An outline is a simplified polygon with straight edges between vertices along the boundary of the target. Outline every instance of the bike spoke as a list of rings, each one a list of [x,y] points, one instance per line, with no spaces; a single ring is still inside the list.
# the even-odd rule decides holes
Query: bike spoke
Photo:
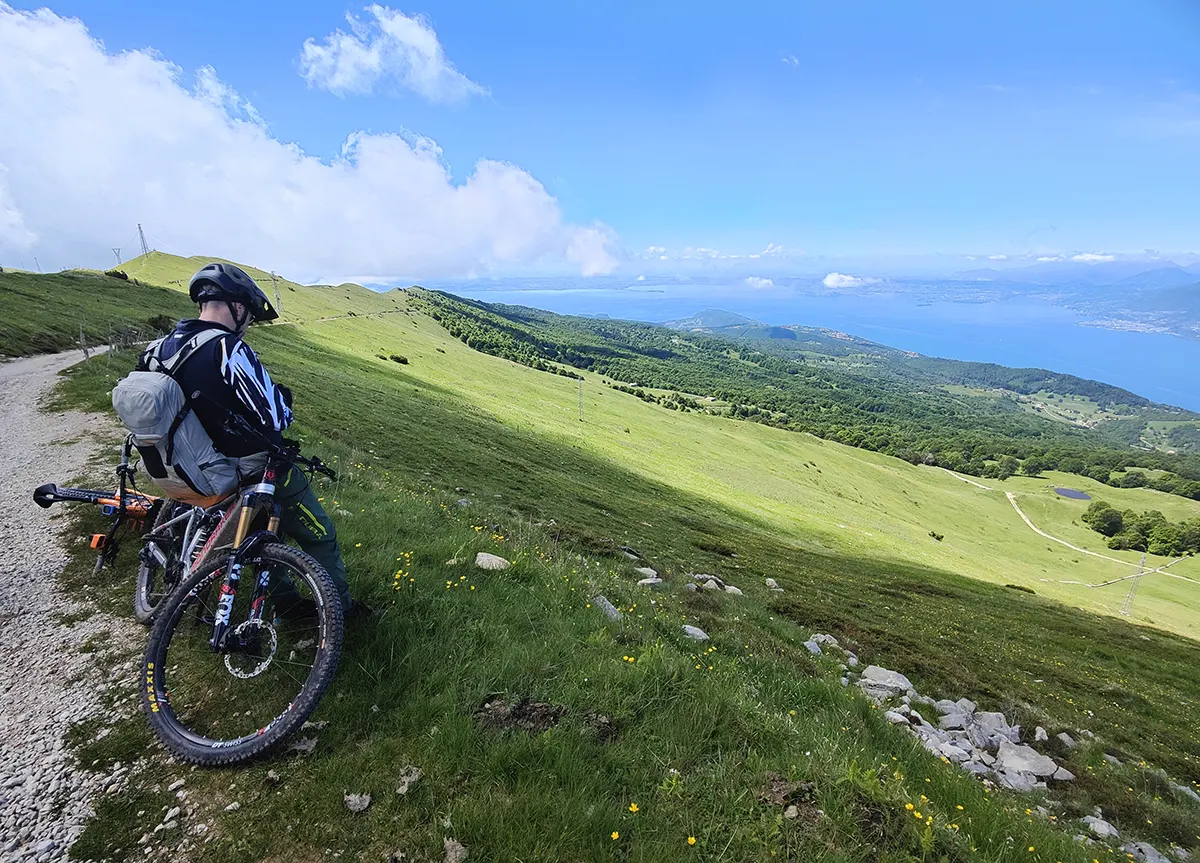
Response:
[[[227,650],[216,652],[209,647],[223,573],[219,572],[175,615],[181,623],[190,617],[200,625],[175,627],[168,644],[163,673],[170,706],[179,721],[195,735],[210,739],[233,740],[255,734],[287,710],[304,687],[320,655],[321,631],[318,621],[250,622],[251,600],[258,575],[253,564],[244,566],[231,615]],[[294,586],[307,589],[302,573],[287,573]],[[271,561],[272,570],[281,569],[280,564]]]

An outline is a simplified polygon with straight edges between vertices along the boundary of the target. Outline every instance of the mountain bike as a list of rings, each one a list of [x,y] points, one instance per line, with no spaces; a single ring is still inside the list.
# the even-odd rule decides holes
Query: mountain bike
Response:
[[[136,465],[130,462],[131,440],[127,438],[122,449],[122,458],[116,469],[118,482],[116,490],[100,490],[60,487],[54,483],[47,483],[36,488],[33,495],[35,503],[45,509],[56,503],[88,503],[100,506],[103,514],[114,518],[106,532],[93,534],[90,539],[90,546],[99,552],[93,574],[98,574],[103,568],[114,563],[126,535],[145,529],[147,522],[157,524],[166,501],[138,490],[135,483]]]
[[[277,480],[281,483],[291,469],[337,475],[318,459],[301,457],[298,446],[286,441],[283,446],[268,444],[268,460],[260,480],[242,491],[228,507],[194,559],[188,562],[187,545],[181,559],[187,562],[178,586],[157,604],[143,664],[142,697],[144,711],[157,738],[181,760],[212,766],[239,762],[264,753],[300,727],[312,713],[336,672],[342,643],[343,611],[338,594],[326,570],[307,554],[284,543],[278,534],[282,507],[275,496]],[[214,513],[194,511],[173,516],[172,521],[197,518],[201,524]],[[265,526],[255,529],[265,516]]]
[[[96,570],[114,561],[124,532],[154,523],[143,537],[134,605],[139,619],[153,621],[143,663],[142,702],[150,726],[161,743],[181,760],[211,766],[237,763],[266,752],[300,727],[315,709],[337,670],[342,642],[343,612],[339,596],[326,570],[310,556],[284,543],[278,534],[282,507],[275,497],[276,483],[295,468],[336,478],[336,473],[317,458],[305,458],[295,443],[262,441],[268,459],[259,481],[223,501],[199,506],[161,499],[136,491],[128,439],[118,469],[118,489],[111,492],[43,485],[35,491],[35,501],[44,508],[58,502],[98,503],[115,520],[107,533],[93,535],[92,545],[101,551]],[[256,433],[247,424],[231,417],[230,426],[243,433]]]
[[[189,505],[140,492],[136,486],[136,463],[131,462],[132,438],[127,437],[121,451],[121,460],[116,469],[119,485],[113,491],[60,487],[54,483],[46,483],[34,491],[34,501],[45,509],[56,503],[88,503],[100,506],[104,515],[113,517],[108,531],[91,535],[90,546],[99,552],[93,574],[115,563],[126,536],[131,533],[142,532],[139,562],[133,605],[136,618],[147,625],[151,623],[158,603],[177,585],[191,564],[196,561],[214,527],[220,523],[227,500],[208,508]]]

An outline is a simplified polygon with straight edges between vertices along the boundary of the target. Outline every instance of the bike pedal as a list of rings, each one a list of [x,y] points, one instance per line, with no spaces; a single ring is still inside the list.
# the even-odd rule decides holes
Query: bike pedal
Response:
[[[90,541],[90,547],[93,549],[104,549],[108,543],[108,538],[106,534],[92,534]]]

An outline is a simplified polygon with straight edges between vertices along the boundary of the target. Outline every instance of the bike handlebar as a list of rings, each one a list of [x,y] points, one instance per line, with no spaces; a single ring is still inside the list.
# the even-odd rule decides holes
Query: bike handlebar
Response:
[[[317,456],[308,457],[301,455],[299,443],[285,438],[284,445],[278,444],[252,425],[243,417],[231,412],[226,421],[227,427],[235,433],[245,433],[257,438],[271,455],[290,464],[299,464],[312,471],[321,473],[331,479],[337,479],[337,472],[327,465]]]

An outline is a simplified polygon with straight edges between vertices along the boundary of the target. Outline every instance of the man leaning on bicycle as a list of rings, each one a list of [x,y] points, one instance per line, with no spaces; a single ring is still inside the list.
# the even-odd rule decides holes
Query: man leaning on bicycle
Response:
[[[291,391],[273,380],[243,337],[251,322],[274,320],[278,315],[259,286],[242,269],[227,263],[211,263],[200,269],[190,280],[189,295],[200,307],[199,318],[181,320],[170,334],[142,356],[137,369],[144,371],[168,368],[217,452],[233,463],[243,484],[262,471],[267,459],[266,446],[283,444],[282,432],[293,422]],[[351,599],[335,527],[317,497],[305,472],[293,466],[277,484],[276,497],[282,507],[280,529],[327,570],[339,594],[348,617],[365,610]],[[306,601],[288,595],[290,586],[281,583],[272,590],[276,606],[295,608]],[[180,350],[191,351],[175,365],[171,360]],[[242,422],[227,422],[231,414]]]

